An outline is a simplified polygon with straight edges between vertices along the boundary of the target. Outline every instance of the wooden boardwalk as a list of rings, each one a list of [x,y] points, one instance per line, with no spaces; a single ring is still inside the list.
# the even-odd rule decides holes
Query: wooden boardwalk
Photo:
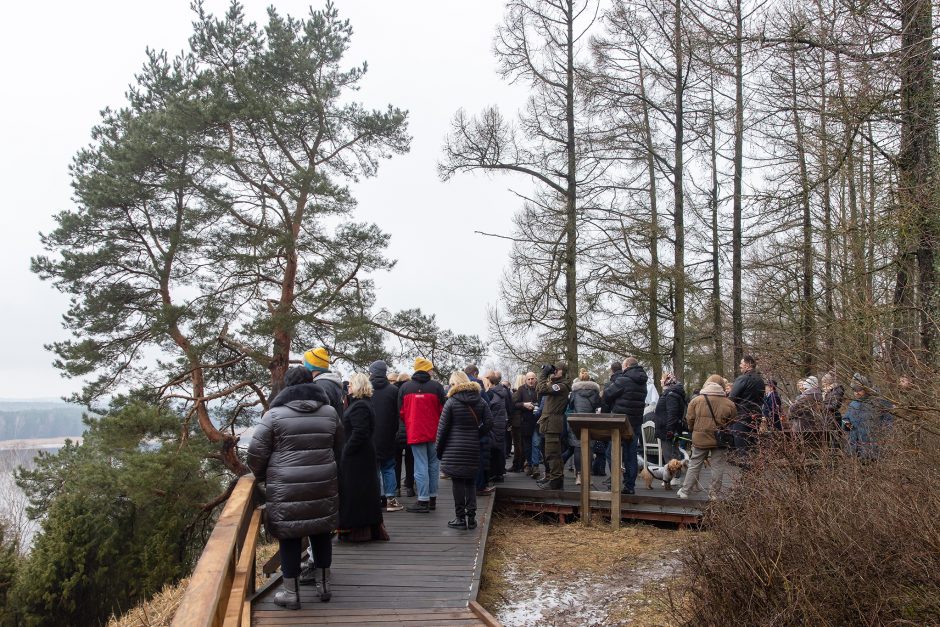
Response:
[[[450,481],[441,480],[436,512],[417,514],[404,511],[385,514],[385,524],[391,538],[390,542],[334,543],[333,564],[331,569],[332,597],[331,602],[321,603],[313,586],[301,588],[301,609],[293,612],[273,604],[273,594],[280,586],[280,580],[260,590],[252,601],[251,620],[253,625],[323,625],[332,624],[381,626],[480,625],[488,624],[469,607],[475,601],[482,571],[484,548],[493,506],[493,497],[478,497],[477,529],[469,531],[452,530],[445,524],[455,516]],[[402,499],[410,504],[414,499]]]
[[[684,525],[699,522],[704,507],[708,500],[704,494],[694,495],[687,499],[680,499],[674,490],[664,490],[660,481],[654,480],[652,490],[646,488],[645,483],[638,479],[635,495],[621,495],[621,517],[625,519],[670,522]],[[540,511],[556,513],[563,518],[577,513],[580,508],[580,486],[576,485],[574,476],[566,470],[564,477],[564,485],[562,490],[541,490],[534,480],[522,473],[506,473],[504,483],[498,484],[496,495],[498,503],[509,505],[517,509],[536,512]],[[603,477],[592,476],[592,486],[598,497],[591,500],[592,511],[602,516],[610,516],[610,502],[604,499]],[[706,468],[699,481],[707,486],[711,475]],[[673,484],[681,487],[681,479]]]

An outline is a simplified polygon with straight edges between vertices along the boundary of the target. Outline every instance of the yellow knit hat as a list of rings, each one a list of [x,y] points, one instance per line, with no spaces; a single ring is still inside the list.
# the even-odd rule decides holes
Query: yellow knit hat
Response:
[[[414,371],[421,371],[428,372],[432,370],[433,366],[432,362],[422,357],[415,358],[414,367]]]
[[[304,353],[304,365],[309,370],[313,370],[324,371],[329,369],[329,353],[324,347],[319,347],[314,349],[309,350]]]

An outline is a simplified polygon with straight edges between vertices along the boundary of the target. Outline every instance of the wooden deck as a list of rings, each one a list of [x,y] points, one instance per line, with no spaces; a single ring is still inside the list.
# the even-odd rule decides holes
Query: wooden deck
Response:
[[[663,490],[660,481],[654,481],[652,490],[646,488],[645,483],[638,479],[635,495],[621,495],[621,518],[674,523],[681,525],[694,524],[700,520],[704,506],[708,501],[704,495],[694,495],[687,499],[680,499],[674,490]],[[576,485],[574,476],[566,471],[564,477],[564,485],[562,490],[541,490],[534,480],[522,473],[506,473],[504,483],[498,484],[496,495],[498,503],[512,506],[516,509],[535,512],[543,511],[557,514],[563,519],[570,515],[577,514],[580,508],[580,486]],[[602,485],[604,477],[592,476],[591,511],[601,516],[610,516],[610,503]],[[710,479],[710,472],[706,469],[699,480],[705,485]],[[682,485],[679,479],[677,486]]]
[[[475,603],[483,562],[485,542],[493,507],[493,497],[478,497],[478,527],[471,531],[452,530],[445,524],[455,516],[450,482],[442,479],[436,510],[428,514],[415,514],[404,511],[385,514],[385,524],[391,538],[390,542],[374,542],[358,544],[334,542],[333,565],[331,569],[332,599],[326,603],[320,603],[315,587],[301,587],[301,610],[291,611],[276,606],[271,598],[279,586],[280,578],[258,592],[252,602],[251,619],[253,625],[322,625],[333,624],[381,626],[480,625],[490,624],[476,612],[483,611]],[[415,499],[402,499],[402,503],[412,503]]]

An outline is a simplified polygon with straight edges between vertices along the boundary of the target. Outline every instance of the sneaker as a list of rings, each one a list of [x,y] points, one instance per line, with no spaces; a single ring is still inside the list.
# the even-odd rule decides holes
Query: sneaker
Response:
[[[581,475],[579,472],[576,476],[575,485],[581,485],[582,481],[581,480]]]
[[[389,497],[385,509],[386,512],[393,512],[402,511],[404,508],[395,497]]]
[[[298,580],[299,584],[303,586],[317,585],[316,569],[312,560],[304,561]]]
[[[486,496],[490,494],[495,491],[495,488],[491,486],[487,486],[487,487],[477,491],[477,495],[480,496]]]

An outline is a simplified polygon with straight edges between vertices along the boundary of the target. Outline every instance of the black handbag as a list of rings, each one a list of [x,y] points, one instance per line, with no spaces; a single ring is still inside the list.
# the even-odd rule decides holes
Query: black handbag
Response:
[[[724,428],[719,428],[717,424],[717,419],[714,412],[707,395],[702,395],[705,400],[714,423],[716,427],[715,432],[716,440],[719,448],[735,448],[735,441],[733,432],[726,427]]]

